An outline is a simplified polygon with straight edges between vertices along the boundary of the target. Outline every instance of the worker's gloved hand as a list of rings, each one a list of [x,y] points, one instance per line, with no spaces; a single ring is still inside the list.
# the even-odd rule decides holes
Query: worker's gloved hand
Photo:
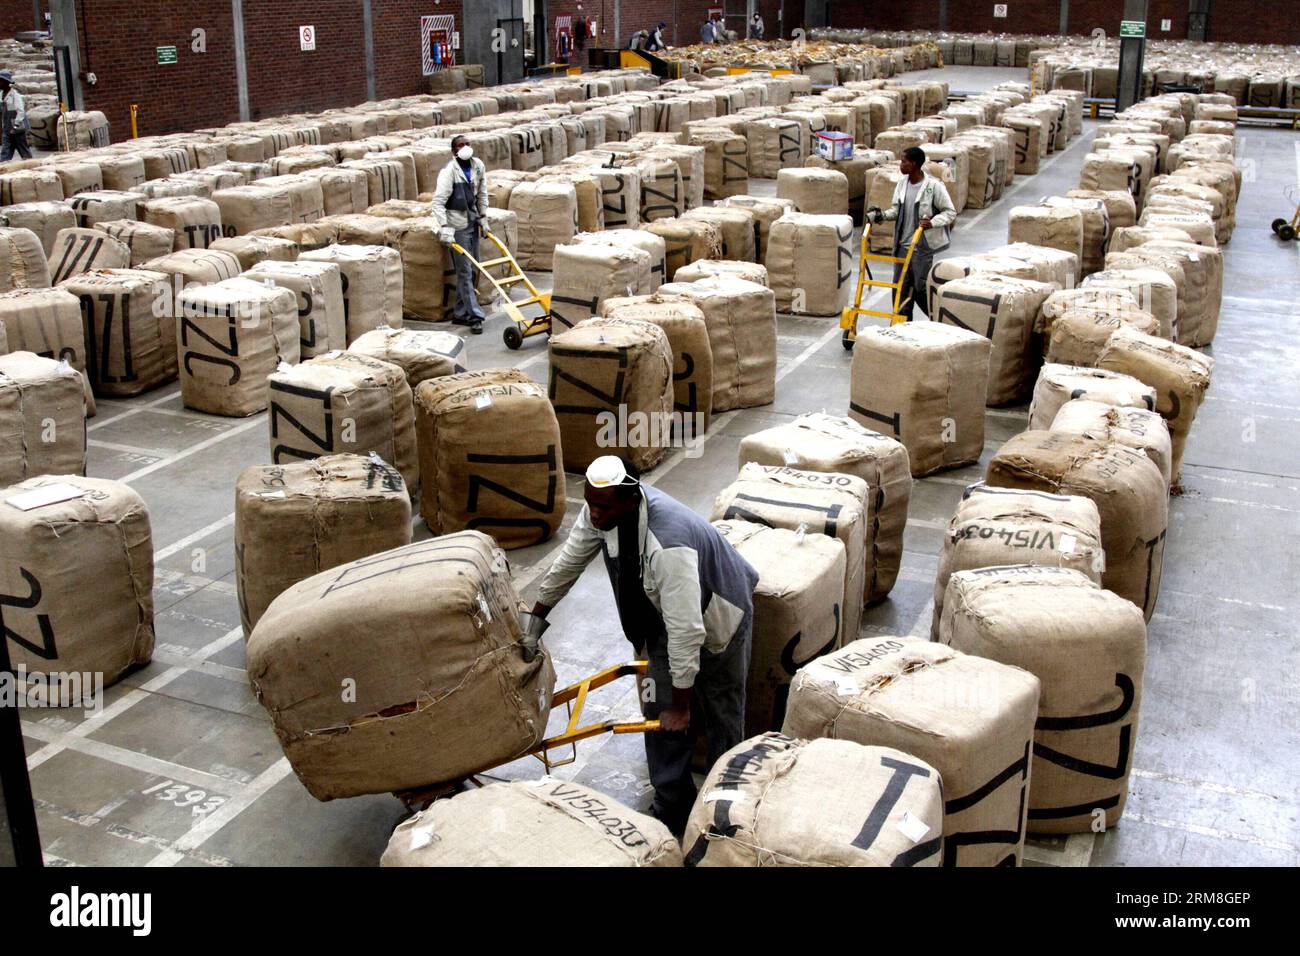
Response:
[[[690,707],[677,708],[671,707],[660,712],[658,716],[661,732],[670,733],[680,733],[688,730],[690,723]]]
[[[883,214],[880,208],[874,206],[869,208],[867,215],[869,220],[874,224],[880,224],[883,220]]]
[[[439,232],[439,238],[442,243],[449,246],[455,242],[455,230],[451,227],[443,227]]]

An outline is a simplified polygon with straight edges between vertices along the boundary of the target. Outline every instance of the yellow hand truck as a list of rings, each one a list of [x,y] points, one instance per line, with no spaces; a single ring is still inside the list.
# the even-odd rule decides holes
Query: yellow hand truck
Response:
[[[551,704],[552,708],[567,706],[568,720],[563,732],[544,739],[527,754],[540,760],[548,774],[554,768],[573,763],[577,757],[576,745],[579,741],[608,733],[617,734],[648,733],[660,731],[660,722],[656,720],[619,721],[613,720],[582,724],[583,712],[589,693],[627,676],[634,676],[640,682],[647,670],[648,662],[641,660],[610,667],[555,692]],[[478,776],[487,772],[489,767],[461,779],[400,792],[395,794],[411,811],[417,812],[426,808],[436,799],[454,794],[470,783],[481,786]],[[551,753],[566,747],[571,748],[571,754],[558,759],[552,757]]]
[[[869,245],[872,223],[866,222],[863,229],[859,262],[859,270],[853,305],[846,307],[842,312],[840,326],[843,330],[842,343],[845,350],[852,350],[857,336],[858,317],[864,315],[889,319],[892,326],[908,320],[901,314],[904,303],[902,296],[902,287],[912,258],[923,231],[919,226],[913,233],[905,257],[871,254]],[[863,308],[863,303],[869,289],[886,288],[893,290],[892,311],[886,312]],[[869,266],[870,262],[902,266],[896,281],[877,280],[872,275]]]
[[[1290,219],[1278,218],[1272,221],[1271,226],[1272,232],[1284,241],[1288,242],[1297,238],[1297,233],[1300,228],[1300,204],[1297,204],[1294,213]],[[1294,205],[1297,201],[1296,193],[1300,186],[1291,186],[1284,190],[1286,196]]]
[[[504,243],[489,230],[485,235],[499,250],[500,256],[483,261],[477,260],[458,243],[452,243],[451,247],[454,252],[468,259],[474,266],[491,284],[503,302],[503,307],[510,321],[503,332],[503,341],[510,350],[520,349],[524,339],[531,336],[550,333],[551,329],[551,293],[539,292],[532,282],[526,275]],[[516,300],[512,299],[509,290],[516,283],[522,283],[529,293],[528,297]],[[529,318],[523,315],[522,309],[536,304],[543,310],[541,315]],[[491,269],[508,264],[512,273],[502,279],[492,274]]]

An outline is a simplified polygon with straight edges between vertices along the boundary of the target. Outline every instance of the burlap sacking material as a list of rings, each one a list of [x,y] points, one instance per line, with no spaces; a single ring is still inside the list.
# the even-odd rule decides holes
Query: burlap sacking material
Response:
[[[300,328],[300,359],[306,360],[346,345],[346,323],[343,293],[342,274],[338,266],[333,262],[265,260],[244,272],[245,278],[287,289],[295,294]]]
[[[944,786],[943,861],[944,866],[1018,866],[1023,852],[1032,744],[1040,687],[1032,672],[934,644],[881,635],[856,641],[801,668],[793,682],[782,733],[799,738],[831,738],[865,745],[895,748],[927,763],[941,774]]]
[[[721,259],[734,261],[751,262],[755,261],[757,241],[757,222],[753,212],[743,207],[709,206],[690,209],[681,219],[687,221],[704,221],[717,225],[722,237]]]
[[[883,211],[892,208],[894,191],[898,183],[905,179],[896,164],[880,167],[870,182],[865,200],[867,209],[877,208]],[[886,220],[872,226],[869,241],[870,252],[888,255],[893,255],[894,239],[896,224],[894,220]]]
[[[1027,826],[1030,833],[1093,833],[1101,810],[1107,830],[1119,823],[1125,807],[1141,702],[1147,633],[1140,609],[1079,573],[1067,568],[1009,567],[959,572],[950,580],[940,640],[953,648],[1031,672],[1041,683],[1042,691],[1035,728]]]
[[[766,262],[766,254],[771,225],[788,212],[795,211],[793,201],[771,197],[746,196],[731,196],[722,202],[723,206],[740,206],[750,210],[754,213],[757,225],[757,241],[755,249],[755,260],[760,263]]]
[[[1091,307],[1070,308],[1052,320],[1046,355],[1046,362],[1071,366],[1094,367],[1101,350],[1109,336],[1123,324],[1148,334],[1159,332],[1159,322],[1151,313],[1135,308],[1118,308],[1113,310]]]
[[[61,230],[56,237],[54,250],[49,260],[50,282],[55,285],[82,273],[99,269],[128,268],[131,263],[131,252],[126,244],[96,229],[78,227]]]
[[[938,771],[913,756],[885,747],[867,747],[844,740],[796,740],[778,733],[767,733],[745,741],[725,754],[707,776],[688,821],[683,841],[686,865],[708,867],[806,866],[939,867],[942,858],[943,790]]]
[[[662,236],[642,228],[615,228],[606,229],[596,233],[585,233],[575,237],[574,242],[591,245],[606,245],[643,250],[650,255],[650,282],[645,294],[657,291],[662,284],[667,281],[667,243]]]
[[[953,572],[1014,565],[1043,566],[1072,568],[1100,584],[1105,565],[1099,511],[1088,497],[995,487],[979,482],[966,488],[944,536],[934,588],[931,640],[938,640],[948,582]]]
[[[1224,261],[1221,249],[1207,247],[1184,240],[1163,237],[1144,242],[1141,246],[1158,253],[1169,253],[1177,256],[1182,264],[1190,284],[1203,287],[1202,308],[1199,322],[1190,327],[1180,319],[1178,334],[1178,344],[1196,348],[1211,344],[1216,334],[1222,306]]]
[[[1048,363],[1041,368],[1035,385],[1029,410],[1028,429],[1043,430],[1050,428],[1061,406],[1072,399],[1087,398],[1120,406],[1155,410],[1156,391],[1133,376],[1101,368],[1068,366]]]
[[[749,151],[746,137],[722,127],[702,127],[691,130],[689,144],[704,147],[704,198],[716,201],[735,195],[741,195],[747,193],[749,177]]]
[[[853,225],[849,216],[790,213],[775,222],[771,228],[765,264],[767,268],[778,311],[785,313],[832,316],[838,316],[849,303],[852,287],[851,279],[856,259],[852,241]]]
[[[539,181],[552,181],[572,185],[574,189],[578,216],[578,231],[583,232],[595,232],[604,228],[603,215],[603,199],[599,181],[596,177],[578,169],[566,165],[560,167],[554,172],[544,169],[539,176]]]
[[[266,409],[269,403],[267,381],[280,363],[298,363],[300,355],[297,297],[287,289],[267,286],[245,278],[235,278],[208,285],[192,286],[181,293],[176,300],[179,325],[179,374],[184,405],[197,411],[232,417],[245,417]]]
[[[873,496],[866,482],[857,476],[803,471],[783,466],[770,466],[748,463],[741,468],[738,477],[717,496],[710,518],[716,521],[742,521],[799,532],[825,535],[842,541],[845,552],[844,602],[842,608],[839,646],[856,639],[860,629],[864,602],[866,557]]]
[[[141,220],[147,223],[172,229],[174,237],[174,249],[205,249],[222,237],[221,211],[219,206],[211,200],[193,196],[150,199],[139,204],[138,212]]]
[[[864,580],[864,600],[868,606],[886,598],[897,578],[901,561],[903,538],[912,483],[906,447],[891,437],[866,429],[853,420],[815,412],[797,417],[793,422],[750,434],[741,440],[738,463],[742,466],[749,462],[772,466],[785,466],[808,471],[851,474],[866,481],[873,495]]]
[[[709,278],[724,277],[738,278],[757,284],[767,286],[769,279],[766,267],[754,262],[724,259],[720,260],[701,259],[679,268],[674,281],[681,283],[689,283]]]
[[[421,382],[465,372],[465,340],[450,332],[426,330],[381,328],[363,334],[348,347],[348,351],[357,353],[401,367],[409,385],[413,391]]]
[[[1085,260],[1084,249],[1085,230],[1083,212],[1078,209],[1045,204],[1012,207],[1008,221],[1008,241],[1025,243],[1059,249],[1079,256],[1081,261]]]
[[[891,154],[858,148],[849,159],[835,161],[827,160],[816,153],[805,160],[806,167],[839,172],[846,177],[848,206],[845,211],[853,217],[856,223],[861,221],[864,208],[869,172],[893,159]],[[807,209],[800,207],[797,211],[806,212],[822,212],[827,210]],[[778,192],[780,189],[780,180],[778,176]]]
[[[547,776],[541,779],[504,782],[459,793],[454,799],[439,800],[423,812],[401,823],[395,830],[379,862],[382,867],[572,867],[681,867],[682,849],[664,824],[651,816],[634,811],[599,791]],[[484,828],[484,820],[494,821],[491,827]]]
[[[1187,334],[1184,329],[1193,331],[1198,330],[1204,315],[1204,271],[1196,267],[1189,278],[1182,253],[1156,250],[1143,245],[1134,247],[1122,253],[1109,253],[1106,258],[1107,270],[1145,270],[1165,274],[1175,285],[1175,322],[1171,340],[1180,342]]]
[[[445,376],[423,382],[415,391],[416,420],[422,481],[419,514],[436,535],[474,529],[492,535],[500,547],[509,549],[535,545],[550,538],[560,528],[566,509],[560,427],[545,388],[515,369],[488,369]]]
[[[309,792],[319,800],[412,789],[452,781],[523,755],[542,740],[556,676],[545,648],[530,664],[521,656],[520,604],[503,555],[486,535],[469,531],[419,542],[336,567],[294,585],[273,601],[248,639],[247,668],[255,696],[267,710],[290,764]],[[358,627],[377,635],[384,652],[375,654],[374,642],[357,640]],[[356,697],[337,693],[344,680],[355,681]]]
[[[300,175],[316,180],[321,185],[324,214],[330,216],[362,213],[370,205],[368,178],[364,170],[341,167],[328,167],[305,170]]]
[[[518,216],[519,242],[518,258],[522,268],[549,271],[552,267],[552,256],[555,247],[569,241],[580,232],[578,217],[577,193],[571,182],[539,181],[518,183],[511,192],[508,208]]]
[[[1103,200],[1095,198],[1054,197],[1047,197],[1046,203],[1054,208],[1079,210],[1082,218],[1081,244],[1080,249],[1081,277],[1104,269],[1104,260],[1111,229],[1107,205]]]
[[[553,290],[551,298],[551,314],[554,331],[562,331],[598,314],[601,302],[611,297],[645,294],[652,292],[651,253],[629,246],[618,247],[574,242],[556,246],[553,257]]]
[[[1039,342],[1034,332],[1042,305],[1055,289],[1054,285],[1032,280],[1009,278],[994,274],[975,273],[965,278],[955,279],[940,286],[935,290],[933,320],[986,336],[992,342],[986,402],[990,406],[1007,405],[1021,400],[1027,392],[1039,359]]]
[[[1159,337],[1144,334],[1128,328],[1120,328],[1111,335],[1098,358],[1098,368],[1131,375],[1156,390],[1155,409],[1168,423],[1172,441],[1172,481],[1177,484],[1188,436],[1197,412],[1209,387],[1214,364],[1212,358],[1185,346],[1178,345]]]
[[[1039,171],[1044,135],[1042,123],[1036,119],[1020,115],[1004,115],[1000,121],[1000,125],[1011,129],[1015,135],[1014,146],[1014,173],[1018,175],[1032,175]],[[1091,188],[1108,188],[1092,186]]]
[[[1127,190],[1072,189],[1066,192],[1066,198],[1098,200],[1105,204],[1110,233],[1112,237],[1117,229],[1131,227],[1136,224],[1137,212],[1133,195]]]
[[[75,214],[68,202],[58,201],[25,203],[1,207],[0,217],[10,228],[26,228],[37,234],[47,255],[54,251],[56,237],[61,230],[78,226]]]
[[[907,449],[912,476],[916,477],[978,461],[984,446],[985,401],[992,343],[980,334],[934,322],[865,328],[855,343],[851,370],[849,416],[866,427],[898,439]]]
[[[1124,290],[1130,292],[1137,301],[1140,307],[1155,316],[1160,324],[1159,336],[1173,341],[1177,334],[1178,308],[1177,286],[1173,278],[1161,270],[1143,267],[1137,268],[1107,269],[1087,277],[1082,288],[1094,288]]]
[[[1006,258],[1029,265],[1034,269],[1034,278],[1038,281],[1052,283],[1063,289],[1072,288],[1078,281],[1081,269],[1079,257],[1073,253],[1049,247],[1018,242],[1004,245],[991,250],[988,255],[1001,259]]]
[[[670,157],[678,165],[681,177],[684,196],[684,209],[693,209],[703,205],[705,189],[705,147],[671,143],[662,143],[652,147],[644,152],[644,156],[652,159],[662,156]]]
[[[168,255],[175,247],[175,232],[170,228],[154,225],[134,220],[114,220],[95,223],[93,228],[106,234],[126,244],[130,251],[130,268],[136,268],[151,260]]]
[[[808,152],[804,144],[804,134],[798,121],[783,116],[758,120],[746,123],[744,130],[748,145],[749,175],[754,178],[765,179],[775,179],[781,169],[800,166]]]
[[[265,187],[257,183],[215,191],[211,198],[220,208],[223,233],[227,236],[244,235],[263,229],[295,224],[293,199],[288,188]]]
[[[84,331],[86,347],[86,370],[94,394],[109,398],[124,398],[139,394],[175,379],[178,373],[177,322],[168,275],[160,272],[132,269],[85,272],[64,282],[60,287],[78,298],[80,309],[80,325]]]
[[[639,173],[641,188],[638,215],[642,225],[654,220],[679,216],[688,208],[687,194],[679,165],[670,157],[663,155],[641,155],[636,156],[633,162]]]
[[[21,350],[0,356],[0,445],[8,451],[0,461],[0,486],[7,486],[40,475],[84,475],[86,468],[86,391],[84,377],[68,363]],[[26,594],[26,589],[11,593]]]
[[[592,318],[549,339],[550,374],[548,395],[554,407],[562,438],[565,471],[580,473],[601,455],[624,454],[643,472],[657,465],[669,448],[672,421],[674,357],[665,332],[654,324],[634,320]]]
[[[831,652],[841,645],[845,614],[846,549],[842,540],[822,534],[801,532],[739,519],[713,520],[713,525],[734,549],[757,570],[760,579],[755,590],[749,670],[745,690],[745,734],[751,736],[780,728],[785,715],[790,683],[798,668],[817,657]]]
[[[1156,464],[1167,485],[1172,479],[1172,441],[1168,426],[1159,413],[1142,408],[1129,407],[1086,398],[1077,398],[1065,403],[1057,413],[1050,426],[1051,430],[1083,435],[1100,441],[1115,442],[1143,451]]]
[[[1059,289],[1050,295],[1040,310],[1041,321],[1039,331],[1050,334],[1056,319],[1067,311],[1077,308],[1105,311],[1141,310],[1138,298],[1130,291],[1120,288],[1109,288],[1095,285]]]
[[[21,288],[45,288],[50,286],[50,267],[40,238],[29,229],[0,226],[0,292]]]
[[[777,332],[775,296],[771,289],[745,280],[723,276],[686,283],[670,283],[660,288],[662,295],[683,295],[698,306],[705,316],[712,359],[712,412],[717,413],[733,409],[769,405],[776,399]]]
[[[191,286],[211,284],[239,277],[241,271],[238,259],[232,253],[213,250],[200,250],[186,249],[173,252],[160,258],[147,261],[139,267],[145,271],[160,272],[166,274],[173,301],[178,302],[180,293]]]
[[[401,367],[357,352],[334,350],[293,365],[282,366],[271,375],[268,384],[270,405],[269,430],[272,463],[284,464],[342,453],[364,455],[375,454],[398,470],[413,500],[419,491],[419,477],[412,393]]]
[[[665,244],[665,283],[674,281],[677,268],[699,259],[721,258],[723,254],[723,236],[721,228],[715,223],[704,219],[689,219],[681,217],[661,218],[643,223],[642,230],[662,238]]]
[[[62,674],[58,689],[49,686],[50,699],[63,699],[64,686],[70,703],[93,703],[92,675],[102,674],[105,687],[118,681],[125,673],[150,661],[154,646],[153,567],[154,560],[149,514],[138,492],[119,482],[60,473],[5,484],[0,496],[7,504],[0,512],[0,531],[4,560],[0,562],[0,591],[25,599],[7,603],[4,624],[11,663],[32,673]],[[9,505],[15,497],[51,486],[67,486],[68,499],[25,510]],[[80,701],[67,675],[82,674]]]
[[[217,239],[210,244],[210,248],[217,251],[225,251],[234,254],[238,260],[242,269],[248,271],[263,261],[292,262],[297,261],[300,251],[298,244],[290,240],[266,236],[247,235]]]
[[[836,170],[812,167],[780,169],[777,179],[777,197],[793,200],[797,212],[816,215],[849,215],[849,185],[847,175]]]
[[[987,464],[986,479],[989,485],[1089,497],[1098,506],[1106,564],[1102,579],[1103,586],[1139,606],[1148,621],[1154,612],[1159,591],[1168,518],[1168,488],[1158,467],[1142,452],[1119,443],[1109,443],[1074,434],[1052,431],[1025,431],[1006,442]]]
[[[87,415],[95,415],[94,397],[89,386],[87,339],[83,325],[81,304],[76,294],[63,287],[51,289],[20,289],[0,294],[0,324],[3,328],[3,337],[10,352],[24,351],[70,364],[86,381]]]
[[[612,318],[645,321],[658,326],[665,332],[674,358],[673,384],[675,413],[682,415],[682,438],[697,438],[706,433],[712,414],[714,366],[709,329],[704,311],[685,295],[652,295],[607,300],[602,305],[602,315]]]
[[[411,543],[411,502],[400,473],[377,456],[338,454],[301,462],[250,466],[240,474],[235,486],[235,574],[243,630],[246,640],[272,601],[291,586],[328,569]]]
[[[305,251],[299,257],[299,261],[330,262],[338,266],[342,275],[347,345],[366,332],[379,328],[401,328],[403,323],[403,267],[401,254],[396,249],[375,245],[332,245],[322,249]]]
[[[8,171],[0,171],[0,207],[26,203],[56,201],[64,200],[63,182],[52,169],[38,167]]]

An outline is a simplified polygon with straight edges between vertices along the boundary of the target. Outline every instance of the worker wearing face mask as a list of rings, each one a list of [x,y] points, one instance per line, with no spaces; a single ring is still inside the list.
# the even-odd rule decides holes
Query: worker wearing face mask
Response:
[[[486,232],[487,213],[489,206],[484,163],[473,157],[473,150],[465,136],[457,135],[452,141],[453,158],[439,173],[432,203],[432,214],[439,228],[441,241],[448,246],[455,242],[476,260],[480,259],[479,240]],[[453,251],[457,280],[457,298],[452,322],[469,326],[473,334],[481,334],[484,315],[476,296],[474,267],[469,258]]]

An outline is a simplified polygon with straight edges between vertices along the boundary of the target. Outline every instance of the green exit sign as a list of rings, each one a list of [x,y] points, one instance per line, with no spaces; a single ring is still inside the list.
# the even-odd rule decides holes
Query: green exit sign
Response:
[[[156,48],[156,60],[158,65],[170,64],[174,64],[178,62],[177,46],[171,45],[169,46],[160,46]]]
[[[1145,21],[1126,21],[1121,21],[1119,34],[1121,38],[1144,38],[1146,35],[1146,25]]]

